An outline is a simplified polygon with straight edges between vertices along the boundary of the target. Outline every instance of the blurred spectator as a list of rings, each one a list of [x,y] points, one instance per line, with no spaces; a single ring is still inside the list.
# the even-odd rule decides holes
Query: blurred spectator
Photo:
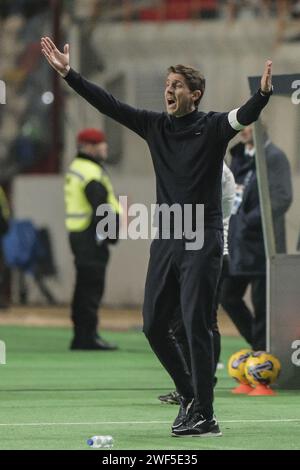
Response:
[[[0,0],[0,16],[4,18],[10,15],[19,14],[23,15],[28,18],[41,12],[48,8],[49,8],[49,0],[13,0],[15,1],[7,0]]]
[[[4,309],[7,308],[6,293],[5,291],[7,286],[6,280],[7,282],[8,269],[5,263],[2,248],[2,240],[4,236],[8,230],[9,225],[10,211],[8,201],[5,193],[2,187],[0,185],[0,309]]]
[[[15,174],[26,171],[52,172],[57,170],[63,138],[63,119],[59,120],[57,111],[62,102],[59,98],[59,94],[55,94],[53,78],[41,60],[37,39],[45,29],[49,29],[53,19],[52,15],[54,2],[47,0],[18,0],[13,2],[0,0],[0,14],[3,18],[2,25],[2,34],[1,77],[7,84],[9,99],[5,108],[5,118],[0,120],[2,138],[0,152],[0,168],[3,180],[11,179]],[[60,130],[56,130],[54,139],[54,126]]]
[[[229,268],[229,277],[224,280],[221,295],[221,303],[241,334],[254,350],[265,350],[266,346],[266,263],[257,179],[255,161],[255,149],[253,140],[252,127],[247,127],[241,133],[242,142],[238,144],[231,149],[232,160],[231,167],[236,183],[236,198],[229,228],[229,251],[230,255]],[[285,230],[285,214],[292,201],[292,189],[290,169],[288,161],[284,153],[270,141],[265,132],[265,147],[267,167],[277,253],[284,253],[286,249]],[[251,294],[254,311],[254,316],[243,300],[247,287],[251,285]]]
[[[236,19],[237,17],[244,16],[257,16],[263,3],[267,3],[260,0],[228,0],[227,4],[228,4],[231,19]]]
[[[32,276],[37,286],[49,304],[57,304],[56,300],[44,282],[45,276],[54,276],[56,273],[51,245],[51,241],[49,232],[46,228],[38,229],[31,220],[22,220],[10,219],[9,228],[2,241],[3,258],[5,266],[18,272],[19,276],[19,299],[21,304],[27,304],[28,298],[28,289],[25,278],[27,274]]]
[[[294,1],[291,9],[291,13],[293,18],[300,18],[300,0],[295,0],[297,1]]]

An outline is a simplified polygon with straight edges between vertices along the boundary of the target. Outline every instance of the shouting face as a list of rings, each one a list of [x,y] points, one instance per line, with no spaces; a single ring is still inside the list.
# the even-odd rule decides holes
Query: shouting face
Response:
[[[167,78],[166,82],[165,93],[165,99],[166,107],[168,114],[173,115],[179,117],[183,116],[195,110],[196,109],[195,102],[200,98],[201,94],[200,90],[191,91],[188,86],[184,78],[181,74],[175,73],[170,73]]]

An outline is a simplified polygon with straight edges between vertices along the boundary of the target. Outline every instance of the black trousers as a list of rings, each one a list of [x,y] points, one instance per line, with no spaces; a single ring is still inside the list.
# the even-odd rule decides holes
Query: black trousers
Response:
[[[221,290],[222,283],[226,276],[228,276],[228,258],[225,254],[223,258],[221,276],[218,283],[214,304],[212,319],[212,332],[213,336],[214,358],[214,372],[216,373],[218,363],[220,359],[221,347],[221,337],[218,325],[218,319],[217,315],[220,302]],[[172,319],[170,331],[170,336],[175,343],[179,350],[180,354],[182,354],[185,362],[187,371],[191,372],[191,365],[189,348],[182,317],[180,305],[176,310],[175,317]]]
[[[213,411],[214,356],[212,331],[214,302],[217,284],[220,276],[223,245],[223,238],[222,231],[211,229],[205,229],[204,246],[201,250],[190,251],[186,250],[186,240],[153,240],[150,251],[150,258],[146,283],[143,313],[144,321],[144,332],[153,350],[160,361],[172,378],[179,393],[185,397],[194,397],[197,410],[210,417]],[[191,368],[191,375],[186,369],[183,359],[169,333],[170,324],[180,304],[184,326],[189,348]]]
[[[97,333],[98,323],[98,312],[104,291],[105,283],[106,268],[109,256],[107,245],[99,246],[97,245],[94,238],[94,232],[89,230],[84,232],[70,234],[70,243],[74,258],[76,274],[75,286],[71,306],[71,316],[74,327],[75,339],[81,342],[88,342],[94,339]]]
[[[222,285],[221,298],[221,303],[224,309],[228,314],[240,333],[255,351],[261,350],[265,350],[266,346],[266,280],[265,276],[256,278],[237,276],[233,276],[225,279]],[[251,284],[251,298],[254,310],[254,313],[252,314],[243,299],[247,288]]]

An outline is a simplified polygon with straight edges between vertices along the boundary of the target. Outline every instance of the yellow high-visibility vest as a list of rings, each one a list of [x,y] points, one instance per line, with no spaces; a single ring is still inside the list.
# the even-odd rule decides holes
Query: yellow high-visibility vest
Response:
[[[0,185],[0,205],[2,213],[3,216],[5,220],[8,220],[10,216],[10,211],[8,201],[5,193],[2,187]]]
[[[86,186],[92,181],[100,181],[107,191],[107,199],[106,203],[110,204],[113,211],[117,214],[121,214],[121,208],[115,195],[113,189],[110,179],[98,163],[79,157],[74,159],[67,172],[65,178],[64,192],[65,196],[65,207],[66,217],[65,221],[67,230],[71,232],[78,232],[86,230],[89,226],[93,218],[93,209],[86,196],[85,191]]]

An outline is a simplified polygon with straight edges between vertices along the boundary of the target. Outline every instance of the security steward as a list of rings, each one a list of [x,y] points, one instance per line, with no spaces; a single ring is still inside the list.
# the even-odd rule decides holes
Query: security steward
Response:
[[[65,179],[65,192],[66,226],[69,233],[69,241],[74,258],[76,273],[75,288],[71,307],[74,330],[74,337],[70,346],[70,350],[116,350],[117,346],[109,343],[99,336],[97,332],[98,326],[98,311],[104,291],[106,269],[109,258],[109,243],[116,243],[117,238],[100,240],[96,233],[96,227],[99,220],[96,216],[96,210],[102,204],[109,204],[112,211],[116,216],[118,233],[120,209],[119,203],[115,196],[109,176],[103,166],[103,162],[107,159],[108,149],[105,135],[101,130],[93,129],[84,129],[77,135],[78,154],[71,164]]]

